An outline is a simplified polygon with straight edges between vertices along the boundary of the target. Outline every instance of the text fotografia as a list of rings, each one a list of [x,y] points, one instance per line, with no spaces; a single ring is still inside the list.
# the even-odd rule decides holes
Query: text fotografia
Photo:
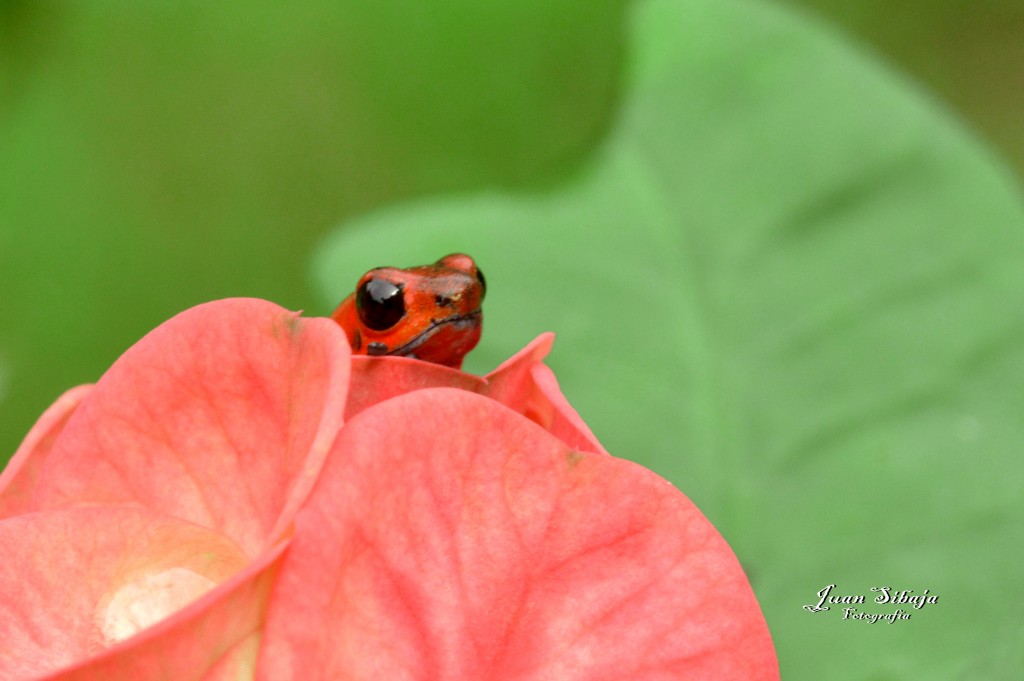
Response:
[[[892,623],[898,620],[910,620],[911,613],[899,607],[896,611],[884,614],[863,612],[852,606],[866,604],[869,598],[864,595],[840,595],[833,592],[837,584],[830,584],[816,593],[818,603],[803,605],[804,610],[814,613],[828,611],[831,605],[843,605],[843,619],[864,620],[870,623],[881,621]],[[914,590],[896,589],[886,586],[870,588],[876,595],[871,599],[875,604],[905,606],[909,608],[920,609],[926,605],[938,603],[939,595],[929,595],[929,590],[925,588],[921,594],[915,594]]]

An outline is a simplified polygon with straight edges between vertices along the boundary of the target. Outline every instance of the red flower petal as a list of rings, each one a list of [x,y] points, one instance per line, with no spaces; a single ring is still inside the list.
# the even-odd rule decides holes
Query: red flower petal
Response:
[[[70,389],[58,398],[43,414],[30,431],[16,452],[0,475],[0,519],[30,511],[32,497],[44,463],[48,457],[54,443],[66,424],[68,419],[80,403],[92,391],[93,385],[84,385]]]
[[[539,336],[522,350],[485,377],[487,385],[483,393],[522,414],[553,434],[574,449],[595,453],[608,454],[562,393],[553,372],[542,361],[549,353],[554,341],[554,333],[546,333]]]
[[[298,518],[295,538],[272,598],[257,675],[263,681],[292,678],[455,679],[778,679],[777,663],[765,622],[744,573],[725,541],[685,496],[650,471],[621,459],[573,451],[531,422],[488,399],[458,390],[428,389],[398,397],[368,409],[345,426],[308,504]]]
[[[290,524],[293,514],[304,499],[341,424],[349,367],[348,345],[340,328],[328,319],[304,319],[264,300],[238,299],[209,303],[187,310],[154,330],[130,349],[105,374],[70,419],[51,450],[36,491],[35,508],[52,508],[76,504],[136,503],[217,530],[234,538],[248,555],[255,556]]]
[[[267,598],[284,547],[276,548],[248,565],[241,549],[222,534],[144,509],[120,506],[79,508],[26,514],[0,522],[0,642],[0,680],[10,681],[57,673],[46,678],[63,681],[79,680],[200,679],[234,647],[259,629],[264,617]],[[139,628],[154,621],[160,622],[134,635]]]
[[[380,357],[356,356],[352,358],[352,379],[345,415],[348,420],[365,409],[387,399],[416,390],[440,387],[450,387],[483,394],[526,416],[554,434],[575,449],[597,453],[607,453],[590,430],[562,394],[553,373],[542,361],[550,353],[555,334],[545,332],[484,378],[436,364],[400,357]]]
[[[393,356],[378,357],[358,355],[352,357],[352,368],[351,381],[345,411],[346,420],[381,401],[416,390],[435,387],[451,387],[481,393],[487,385],[480,377],[438,364],[403,357]]]

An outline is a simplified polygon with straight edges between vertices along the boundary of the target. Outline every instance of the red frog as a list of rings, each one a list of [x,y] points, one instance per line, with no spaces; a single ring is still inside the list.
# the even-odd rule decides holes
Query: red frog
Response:
[[[354,292],[343,301],[331,316],[345,331],[354,354],[375,356],[392,355],[411,357],[460,369],[464,356],[478,344],[482,327],[481,304],[487,291],[484,276],[470,256],[463,254],[450,254],[433,264],[403,269],[380,267],[371,270],[361,277]]]

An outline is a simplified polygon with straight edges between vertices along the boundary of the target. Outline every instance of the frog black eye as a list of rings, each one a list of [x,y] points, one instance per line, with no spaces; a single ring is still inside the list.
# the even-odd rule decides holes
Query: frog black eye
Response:
[[[483,272],[478,266],[476,269],[476,277],[478,280],[481,287],[481,299],[482,301],[486,294],[486,281]]]
[[[356,294],[356,306],[360,320],[370,329],[377,331],[383,331],[389,329],[404,317],[406,312],[402,291],[402,287],[384,279],[372,278],[361,284]]]

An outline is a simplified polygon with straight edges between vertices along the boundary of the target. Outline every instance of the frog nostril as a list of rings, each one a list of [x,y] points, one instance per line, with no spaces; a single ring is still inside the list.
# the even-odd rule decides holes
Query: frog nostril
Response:
[[[452,298],[442,295],[435,295],[435,304],[439,307],[450,307],[454,304]]]

